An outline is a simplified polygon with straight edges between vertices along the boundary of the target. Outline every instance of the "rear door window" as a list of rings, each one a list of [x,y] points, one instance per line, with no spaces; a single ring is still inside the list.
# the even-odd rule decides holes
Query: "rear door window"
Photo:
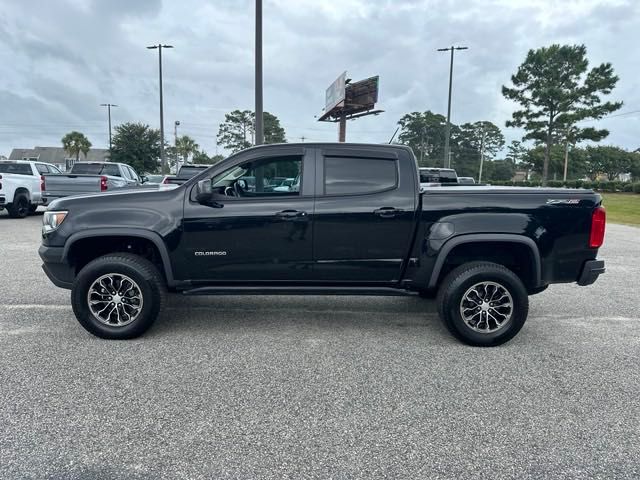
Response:
[[[340,195],[373,193],[395,188],[398,182],[397,163],[396,159],[349,157],[333,157],[327,156],[324,160],[324,189],[326,195]]]
[[[13,174],[28,175],[32,175],[32,169],[30,164],[14,163],[0,163],[0,173]]]

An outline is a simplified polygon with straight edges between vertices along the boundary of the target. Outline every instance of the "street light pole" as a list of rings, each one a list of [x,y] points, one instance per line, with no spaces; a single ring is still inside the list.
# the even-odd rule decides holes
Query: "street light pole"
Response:
[[[174,144],[175,156],[176,172],[179,170],[178,149],[177,150],[178,145],[178,141],[177,128],[180,124],[180,121],[176,120],[174,123]]]
[[[100,106],[107,107],[108,111],[108,118],[109,138],[109,152],[111,152],[112,146],[112,138],[111,117],[111,107],[118,107],[118,105],[114,104],[107,103],[103,104],[100,104]]]
[[[161,143],[160,147],[161,159],[161,169],[163,174],[167,174],[168,172],[164,148],[164,133],[163,110],[163,89],[162,62],[162,48],[173,48],[173,45],[165,45],[160,43],[156,45],[148,46],[147,45],[147,49],[158,49],[159,55],[159,86],[160,108],[160,127]]]
[[[450,68],[449,83],[448,100],[447,119],[445,139],[444,160],[444,168],[450,168],[450,145],[451,123],[450,119],[451,117],[452,82],[454,50],[465,50],[469,47],[460,47],[450,46],[452,47],[436,49],[439,51],[450,51]]]
[[[256,0],[255,7],[255,95],[255,144],[259,145],[264,143],[263,104],[263,84],[262,61],[262,0]]]

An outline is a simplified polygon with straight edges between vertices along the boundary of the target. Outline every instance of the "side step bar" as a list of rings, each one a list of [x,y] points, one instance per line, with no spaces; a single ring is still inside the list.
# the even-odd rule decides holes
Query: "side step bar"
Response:
[[[418,292],[398,288],[386,287],[358,287],[336,286],[284,286],[280,287],[276,286],[213,286],[211,287],[199,287],[183,291],[183,295],[349,295],[372,296],[417,296]]]

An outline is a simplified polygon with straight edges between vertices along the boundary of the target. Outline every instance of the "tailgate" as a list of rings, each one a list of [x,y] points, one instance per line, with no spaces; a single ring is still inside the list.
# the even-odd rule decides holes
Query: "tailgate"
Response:
[[[42,196],[51,197],[60,197],[88,193],[97,193],[101,191],[101,182],[102,176],[98,175],[63,174],[61,175],[44,175],[45,183],[45,190]]]

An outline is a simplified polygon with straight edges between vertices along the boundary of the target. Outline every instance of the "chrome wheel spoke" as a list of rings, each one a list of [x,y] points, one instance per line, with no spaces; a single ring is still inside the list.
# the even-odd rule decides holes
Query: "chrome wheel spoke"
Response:
[[[510,320],[513,314],[514,306],[512,296],[506,287],[496,282],[488,281],[477,283],[469,288],[462,297],[459,310],[463,320],[468,327],[477,332],[484,333],[492,333],[504,327]]]
[[[104,275],[95,280],[90,287],[87,296],[87,304],[94,317],[103,324],[113,327],[122,327],[136,320],[143,308],[143,298],[141,289],[136,282],[126,275],[113,273]]]

